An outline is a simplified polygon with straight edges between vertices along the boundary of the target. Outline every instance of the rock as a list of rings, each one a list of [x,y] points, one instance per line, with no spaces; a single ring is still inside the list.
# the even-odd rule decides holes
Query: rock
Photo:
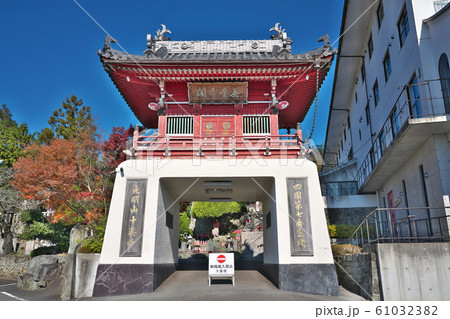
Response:
[[[67,258],[66,255],[58,255],[57,263],[64,264],[65,264]]]
[[[89,227],[85,225],[78,224],[71,229],[70,236],[70,245],[68,251],[68,253],[77,253],[81,247],[82,241],[90,236],[91,236],[91,231]]]
[[[54,280],[60,276],[63,268],[63,264],[58,263],[55,263],[51,264],[44,264],[40,265],[40,266],[36,272],[33,277],[34,282],[40,282],[45,281],[45,282]]]
[[[17,287],[20,289],[29,290],[37,290],[43,288],[45,288],[47,284],[46,282],[37,282],[33,280],[33,275],[29,274],[23,274],[18,277]]]
[[[56,255],[41,255],[33,258],[29,261],[28,266],[27,273],[30,274],[34,275],[37,271],[40,266],[44,264],[52,264],[57,262],[58,260],[58,256]]]
[[[33,276],[29,274],[21,274],[23,275],[19,275],[18,279],[17,286],[19,289],[28,289],[30,285],[30,284],[33,280]]]

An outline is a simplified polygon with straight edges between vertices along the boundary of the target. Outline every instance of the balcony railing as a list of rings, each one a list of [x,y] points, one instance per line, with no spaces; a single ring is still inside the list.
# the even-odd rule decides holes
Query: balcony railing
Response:
[[[139,159],[153,157],[187,158],[196,157],[218,157],[222,158],[235,157],[262,157],[266,156],[291,158],[303,155],[306,151],[303,146],[297,135],[219,135],[203,137],[198,137],[190,135],[182,136],[172,136],[168,135],[159,137],[156,133],[148,136],[144,135],[136,135],[133,139],[133,145],[129,150],[129,155]]]
[[[356,178],[359,191],[371,175],[384,156],[397,139],[403,130],[407,127],[410,120],[416,119],[428,118],[447,115],[446,108],[450,98],[443,95],[440,85],[441,80],[430,80],[420,84],[414,84],[406,85],[402,90],[376,138],[372,140],[373,146],[365,158],[357,171]]]
[[[450,215],[445,213],[450,207],[417,207],[415,208],[378,208],[371,212],[361,223],[356,229],[350,238],[350,242],[355,245],[362,247],[376,243],[411,242],[450,241],[449,231]]]

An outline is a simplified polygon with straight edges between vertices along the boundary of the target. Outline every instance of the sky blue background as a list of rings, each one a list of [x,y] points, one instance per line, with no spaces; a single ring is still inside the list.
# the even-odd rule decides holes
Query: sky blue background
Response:
[[[126,126],[139,123],[104,71],[96,52],[104,46],[105,33],[80,7],[81,5],[128,53],[141,54],[146,48],[146,33],[154,35],[163,23],[172,31],[171,40],[215,40],[270,39],[270,28],[279,21],[293,42],[293,53],[299,53],[311,50],[321,45],[316,40],[327,32],[333,45],[337,49],[343,4],[344,0],[294,1],[200,0],[190,1],[78,0],[79,5],[72,0],[2,1],[0,5],[0,104],[6,104],[11,110],[16,121],[27,123],[31,132],[38,131],[45,127],[52,112],[60,106],[66,97],[75,95],[91,107],[98,125],[105,135],[110,133],[113,126]],[[317,123],[313,139],[316,144],[324,144],[334,71],[334,65],[319,93],[319,106]],[[302,126],[304,132],[311,130],[313,113],[312,107]]]

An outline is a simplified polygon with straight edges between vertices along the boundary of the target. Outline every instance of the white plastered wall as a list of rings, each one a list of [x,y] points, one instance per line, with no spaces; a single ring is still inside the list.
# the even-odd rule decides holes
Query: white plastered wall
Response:
[[[277,240],[273,234],[265,237],[265,249],[268,258],[264,262],[283,264],[328,264],[333,263],[324,210],[324,205],[321,193],[316,164],[304,159],[260,159],[256,161],[248,159],[228,160],[196,160],[186,159],[168,160],[151,159],[147,160],[133,160],[122,163],[118,169],[105,236],[100,264],[125,263],[148,264],[170,261],[169,254],[160,260],[155,260],[155,245],[157,210],[161,194],[166,200],[178,201],[178,195],[173,193],[169,196],[164,192],[171,192],[160,186],[160,178],[202,178],[245,177],[249,179],[259,177],[274,177],[274,196],[266,191],[259,191],[265,196],[264,205],[272,205],[272,227],[276,227],[276,234],[278,238],[277,253],[269,248],[271,244],[267,240]],[[142,257],[119,257],[120,237],[122,229],[122,219],[126,178],[148,178],[144,223]],[[314,256],[291,256],[287,191],[286,178],[308,178],[309,197]],[[178,227],[178,219],[174,217],[174,229]],[[174,214],[178,208],[178,202],[172,208],[176,207]],[[173,205],[165,202],[164,207]],[[123,167],[123,174],[119,171]],[[255,188],[259,187],[255,181]]]

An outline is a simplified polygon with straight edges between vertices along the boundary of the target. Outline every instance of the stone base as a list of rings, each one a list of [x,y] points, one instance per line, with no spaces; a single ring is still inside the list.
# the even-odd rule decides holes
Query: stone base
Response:
[[[146,293],[152,292],[174,272],[176,268],[174,264],[165,264],[161,265],[147,264],[100,264],[97,269],[96,280],[94,286],[93,296],[95,297],[119,295],[126,295]]]
[[[334,264],[264,264],[263,269],[263,274],[281,290],[292,291],[312,294],[340,296],[338,280]]]

